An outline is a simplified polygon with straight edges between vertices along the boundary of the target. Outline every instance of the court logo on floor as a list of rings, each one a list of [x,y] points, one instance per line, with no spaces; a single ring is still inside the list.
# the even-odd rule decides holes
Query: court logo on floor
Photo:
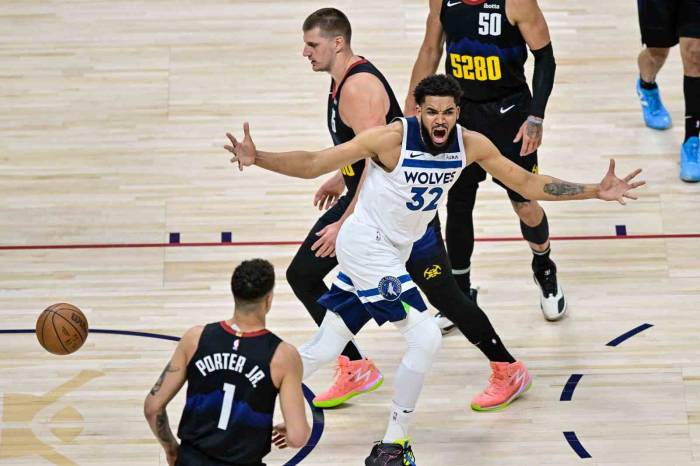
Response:
[[[62,454],[46,442],[38,437],[33,428],[38,424],[52,424],[56,426],[49,429],[51,433],[64,444],[71,444],[83,431],[84,418],[73,406],[67,405],[61,409],[57,409],[56,405],[60,403],[63,397],[104,374],[100,371],[88,370],[83,370],[72,378],[59,386],[40,396],[28,394],[5,393],[3,398],[2,421],[0,429],[0,460],[15,459],[37,455],[54,464],[64,466],[77,464]],[[44,409],[51,417],[46,420],[37,418]]]

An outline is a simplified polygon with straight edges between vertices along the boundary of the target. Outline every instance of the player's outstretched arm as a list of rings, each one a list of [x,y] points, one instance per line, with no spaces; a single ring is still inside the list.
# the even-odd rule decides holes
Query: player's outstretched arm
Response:
[[[429,0],[429,14],[426,23],[426,29],[424,39],[415,62],[412,72],[407,96],[405,101],[404,112],[405,116],[411,116],[416,114],[416,103],[413,95],[413,91],[419,82],[423,79],[435,73],[439,65],[442,56],[445,38],[440,18],[440,13],[442,6],[442,0]]]
[[[373,128],[362,133],[346,143],[318,151],[267,152],[258,150],[252,140],[248,123],[243,124],[244,136],[243,141],[239,141],[230,133],[226,133],[231,145],[225,145],[224,148],[233,154],[230,162],[238,164],[240,170],[253,164],[265,169],[290,176],[309,179],[334,171],[363,158],[375,156],[375,152],[372,148],[386,127]]]
[[[178,444],[171,430],[166,409],[168,404],[181,388],[186,380],[186,369],[191,351],[187,349],[192,346],[192,340],[200,336],[202,329],[201,325],[188,330],[178,344],[171,359],[166,366],[144,401],[144,414],[152,431],[165,451],[167,460],[169,465],[174,465],[177,458]]]
[[[595,198],[608,201],[616,201],[625,205],[625,198],[632,199],[638,198],[629,192],[643,185],[646,181],[632,181],[642,170],[635,170],[621,180],[614,174],[615,162],[611,159],[608,171],[601,182],[596,184],[584,184],[565,181],[546,175],[533,174],[523,169],[502,155],[494,145],[482,134],[464,130],[463,135],[466,149],[471,160],[477,162],[490,174],[527,199],[555,201],[593,199]]]
[[[310,435],[310,427],[306,418],[304,398],[302,388],[303,365],[298,352],[295,347],[283,341],[278,347],[271,362],[271,370],[273,379],[279,379],[279,396],[281,409],[284,420],[283,424],[275,426],[273,434],[273,441],[278,447],[283,448],[287,446],[294,448],[299,448],[305,445]]]

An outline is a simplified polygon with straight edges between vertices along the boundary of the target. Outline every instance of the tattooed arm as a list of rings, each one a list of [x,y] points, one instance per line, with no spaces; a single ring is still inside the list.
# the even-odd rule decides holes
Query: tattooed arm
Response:
[[[146,398],[144,404],[144,414],[152,431],[165,451],[167,460],[169,465],[174,465],[177,458],[178,443],[171,429],[166,409],[169,402],[179,391],[185,382],[187,374],[186,367],[196,347],[202,330],[201,326],[190,329],[181,339],[171,359],[167,364]]]
[[[644,181],[631,182],[642,170],[638,168],[623,179],[617,178],[614,172],[615,162],[611,160],[608,172],[600,183],[594,184],[584,184],[565,181],[545,175],[533,174],[523,169],[500,154],[497,148],[484,136],[478,133],[464,130],[463,135],[466,150],[470,161],[476,162],[494,177],[527,199],[534,200],[545,200],[554,201],[591,199],[595,198],[608,201],[617,201],[625,205],[624,198],[636,199],[636,197],[628,192],[643,185]]]

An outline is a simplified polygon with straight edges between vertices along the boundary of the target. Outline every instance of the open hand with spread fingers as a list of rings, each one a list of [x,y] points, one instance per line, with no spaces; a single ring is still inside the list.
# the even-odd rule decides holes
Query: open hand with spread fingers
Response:
[[[243,140],[239,141],[230,133],[225,133],[232,145],[224,145],[224,148],[233,154],[234,156],[230,159],[231,163],[237,163],[240,170],[255,163],[256,153],[256,148],[250,135],[249,126],[248,122],[244,122],[243,126],[244,136]]]
[[[644,181],[631,181],[643,170],[637,169],[630,173],[623,179],[618,178],[614,173],[615,167],[615,160],[611,159],[608,171],[600,184],[598,196],[600,199],[608,201],[617,201],[621,204],[626,205],[624,198],[636,200],[638,198],[628,192],[647,183]]]

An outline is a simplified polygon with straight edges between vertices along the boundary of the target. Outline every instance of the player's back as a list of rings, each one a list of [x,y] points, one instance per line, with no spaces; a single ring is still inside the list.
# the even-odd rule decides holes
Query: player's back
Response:
[[[431,154],[422,141],[420,123],[416,117],[398,119],[403,124],[403,138],[400,156],[396,167],[389,173],[370,159],[367,173],[354,214],[356,221],[379,228],[388,239],[395,244],[401,246],[412,244],[424,234],[429,223],[435,218],[437,207],[466,164],[466,157],[463,144],[461,125],[456,125],[446,145],[445,153]]]
[[[270,372],[270,363],[281,339],[267,330],[249,333],[238,332],[222,321],[206,325],[201,335],[197,349],[187,367],[187,397],[178,432],[183,447],[195,450],[218,464],[233,465],[261,465],[263,457],[269,453],[271,446],[272,420],[278,390],[273,383]]]
[[[528,87],[524,72],[524,65],[527,58],[527,50],[526,43],[518,27],[510,23],[506,14],[506,0],[490,0],[477,4],[471,5],[459,0],[443,0],[440,16],[446,39],[446,73],[456,78],[464,90],[464,99],[472,101],[483,101],[494,100]]]

